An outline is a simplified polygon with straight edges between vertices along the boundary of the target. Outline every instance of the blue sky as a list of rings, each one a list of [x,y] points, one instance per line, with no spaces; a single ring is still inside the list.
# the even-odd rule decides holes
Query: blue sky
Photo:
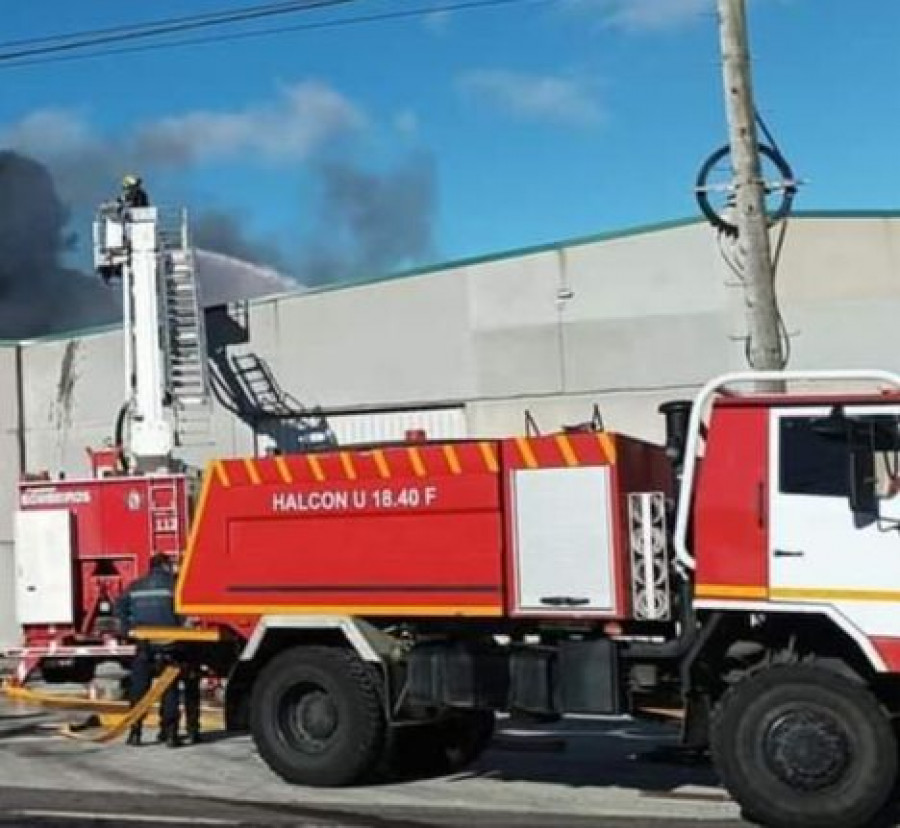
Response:
[[[60,192],[79,214],[133,164],[141,164],[154,198],[230,216],[246,237],[242,243],[276,253],[285,270],[296,274],[315,258],[316,248],[359,244],[354,233],[374,233],[347,268],[394,268],[474,255],[696,214],[691,188],[698,165],[725,137],[716,23],[712,0],[524,0],[516,5],[154,52],[0,70],[0,141],[44,160],[56,173]],[[894,208],[900,199],[900,117],[898,113],[900,4],[879,0],[750,0],[758,104],[798,174],[808,180],[797,206],[806,209]],[[153,3],[57,0],[23,3],[6,0],[3,41],[251,4],[260,0],[157,0]],[[428,0],[361,0],[353,8],[297,17],[293,24],[422,5]],[[342,178],[322,171],[351,170]]]

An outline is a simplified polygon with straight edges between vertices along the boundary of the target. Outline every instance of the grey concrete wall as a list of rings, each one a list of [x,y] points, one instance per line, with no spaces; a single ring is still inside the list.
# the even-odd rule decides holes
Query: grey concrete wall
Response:
[[[0,346],[0,543],[12,540],[12,527],[11,516],[14,499],[15,485],[19,472],[18,426],[16,351],[15,346]]]
[[[640,236],[546,252],[520,259],[508,259],[470,269],[471,326],[477,354],[479,399],[500,399],[518,396],[633,391],[650,388],[694,385],[729,366],[728,336],[730,324],[727,299],[720,277],[721,264],[714,258],[708,231],[697,225]]]
[[[18,639],[18,627],[15,620],[14,593],[14,567],[12,551],[13,529],[13,514],[16,502],[16,483],[19,473],[19,453],[17,433],[18,425],[18,411],[16,391],[16,347],[1,346],[0,351],[0,646],[13,643]]]
[[[521,430],[526,407],[549,428],[587,418],[594,402],[601,404],[609,425],[648,436],[661,433],[655,409],[661,400],[689,394],[710,376],[743,366],[744,313],[741,290],[721,259],[712,230],[700,223],[454,266],[426,274],[324,292],[253,302],[245,314],[234,310],[239,336],[227,331],[228,354],[255,353],[269,363],[283,388],[307,406],[360,408],[448,402],[466,404],[469,433],[498,434]],[[777,279],[786,323],[792,335],[792,367],[875,366],[900,369],[900,355],[893,346],[894,319],[900,307],[900,218],[801,218],[789,224]],[[77,474],[87,470],[84,448],[109,438],[124,389],[120,336],[112,332],[68,341],[37,342],[24,348],[28,467]],[[217,406],[208,443],[184,452],[192,463],[213,455],[244,454],[252,449],[250,428]],[[0,360],[0,384],[6,380]]]
[[[83,476],[90,470],[86,447],[97,447],[113,437],[116,416],[126,397],[126,383],[121,337],[117,332],[75,338],[45,341],[27,345],[23,350],[22,368],[25,379],[23,401],[27,467],[30,472],[48,471],[53,475],[63,472],[70,476]]]
[[[469,334],[466,279],[454,270],[262,304],[252,307],[250,325],[253,348],[271,360],[280,381],[306,403],[333,406],[381,405],[469,398],[475,391],[473,379],[474,344]]]
[[[20,641],[19,633],[20,629],[16,621],[15,600],[15,572],[13,552],[13,546],[11,542],[1,541],[0,546],[0,648],[14,645]]]

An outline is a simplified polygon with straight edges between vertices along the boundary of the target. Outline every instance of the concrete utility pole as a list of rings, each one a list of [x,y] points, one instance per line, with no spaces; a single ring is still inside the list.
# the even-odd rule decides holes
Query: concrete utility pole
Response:
[[[752,85],[746,19],[745,0],[718,0],[724,86],[736,196],[736,222],[739,234],[738,242],[745,250],[744,288],[750,346],[749,353],[751,367],[760,370],[780,369],[785,366],[774,285],[774,276],[765,205],[764,183],[762,177]],[[775,391],[770,382],[760,386]]]

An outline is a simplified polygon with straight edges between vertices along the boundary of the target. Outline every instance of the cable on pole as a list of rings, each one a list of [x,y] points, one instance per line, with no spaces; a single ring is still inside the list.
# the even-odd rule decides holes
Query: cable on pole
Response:
[[[165,40],[186,31],[213,26],[226,26],[238,22],[252,22],[255,18],[245,18],[240,21],[222,19],[183,29],[163,21],[153,31],[125,32],[120,36],[110,35],[101,42],[82,42],[35,49],[27,56],[4,53],[0,42],[0,70],[155,51],[174,48],[222,43],[260,37],[278,36],[304,31],[320,30],[425,16],[437,13],[487,9],[516,5],[551,3],[560,0],[456,0],[458,1],[407,9],[361,14],[329,20],[239,31],[224,32],[172,40]],[[294,3],[292,10],[283,9],[280,14],[310,13],[334,6],[359,5],[363,0],[320,0],[313,2]],[[114,48],[101,48],[120,42],[163,37],[163,42],[142,43]]]

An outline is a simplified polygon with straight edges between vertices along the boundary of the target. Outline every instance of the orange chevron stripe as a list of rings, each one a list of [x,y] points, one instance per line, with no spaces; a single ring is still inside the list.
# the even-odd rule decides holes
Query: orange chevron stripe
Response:
[[[609,464],[613,465],[616,463],[617,451],[614,439],[608,432],[599,432],[597,436],[604,453]]]
[[[249,479],[253,485],[259,485],[261,482],[261,478],[255,460],[251,458],[245,458],[243,462]]]
[[[489,472],[496,473],[499,467],[497,459],[492,444],[485,442],[479,443],[479,448],[487,468]]]
[[[348,452],[340,452],[339,456],[342,467],[347,479],[352,480],[357,480],[357,474],[352,457]]]
[[[423,478],[426,474],[426,468],[422,459],[422,457],[418,449],[414,447],[410,447],[407,451],[413,468],[416,475]]]
[[[325,476],[320,462],[318,458],[312,455],[307,455],[307,461],[314,478],[317,482],[321,482],[325,480]]]
[[[557,434],[555,438],[557,445],[566,464],[571,467],[579,465],[579,461],[572,444],[570,440],[566,434]]]
[[[458,475],[461,474],[462,469],[454,446],[450,445],[443,445],[443,452],[449,468],[454,475]]]
[[[379,474],[381,478],[386,479],[391,478],[391,470],[384,452],[380,449],[372,452],[373,458]]]
[[[527,438],[521,437],[517,437],[516,442],[520,452],[523,461],[528,468],[536,468],[539,466],[533,450]]]
[[[275,464],[282,482],[290,484],[293,483],[293,476],[290,468],[287,462],[283,456],[275,456]]]
[[[231,486],[231,481],[222,461],[215,461],[214,466],[216,476],[219,482],[223,487],[227,488]]]

